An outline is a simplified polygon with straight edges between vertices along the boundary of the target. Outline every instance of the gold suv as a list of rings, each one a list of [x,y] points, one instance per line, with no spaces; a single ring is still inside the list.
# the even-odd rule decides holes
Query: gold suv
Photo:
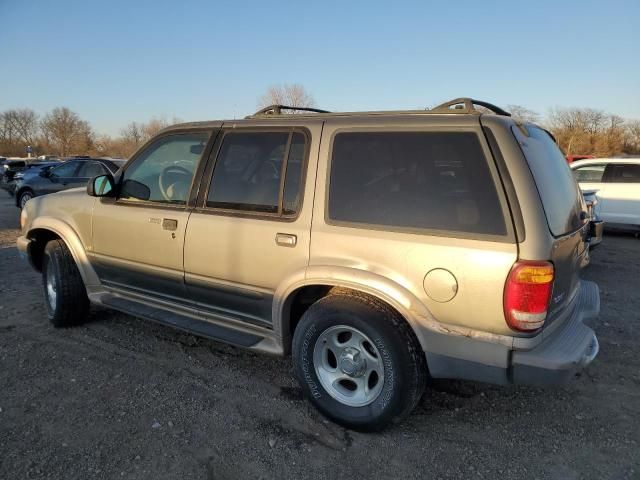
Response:
[[[190,123],[169,127],[147,143],[116,174],[94,177],[87,186],[30,200],[22,211],[19,250],[42,275],[48,316],[56,327],[82,323],[92,302],[235,345],[277,355],[291,354],[299,382],[311,402],[326,416],[351,428],[374,431],[407,415],[420,399],[428,377],[468,379],[503,384],[515,383],[546,384],[566,381],[598,354],[598,341],[583,320],[599,314],[599,287],[580,279],[581,267],[588,263],[588,242],[595,229],[589,220],[577,185],[551,134],[534,124],[515,122],[508,113],[488,103],[464,98],[424,111],[336,113],[296,108],[296,114],[284,114],[289,107],[271,106],[243,120]]]

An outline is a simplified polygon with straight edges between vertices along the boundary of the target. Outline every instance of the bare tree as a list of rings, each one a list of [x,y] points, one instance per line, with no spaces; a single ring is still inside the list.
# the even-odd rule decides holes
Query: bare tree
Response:
[[[90,125],[85,121],[80,119],[78,115],[66,107],[57,107],[49,113],[45,115],[41,123],[41,127],[43,135],[46,141],[55,152],[61,156],[66,156],[72,153],[85,153],[92,147],[93,135]]]
[[[540,115],[536,112],[523,106],[517,105],[507,105],[506,110],[511,113],[512,117],[517,121],[522,122],[528,122],[537,123],[540,119]]]
[[[267,92],[258,100],[258,107],[261,108],[271,105],[284,105],[292,107],[315,107],[315,101],[312,95],[300,84],[286,84],[282,85],[274,85],[268,88]],[[294,110],[291,112],[295,113],[298,111]]]
[[[24,155],[26,146],[31,146],[37,150],[40,142],[39,133],[39,125],[38,116],[33,110],[27,109],[13,109],[0,113],[0,151],[7,155]]]
[[[152,117],[146,124],[142,124],[141,128],[143,136],[143,140],[146,141],[157,134],[157,133],[172,124],[164,118],[160,117]],[[173,123],[178,123],[174,117]]]
[[[163,129],[173,124],[179,123],[182,121],[174,116],[170,122],[163,117],[152,117],[147,123],[132,121],[120,130],[120,137],[114,138],[106,136],[100,136],[100,143],[105,151],[114,152],[111,154],[121,157],[128,157],[132,154],[146,142]]]
[[[625,141],[625,145],[624,149],[626,153],[640,153],[640,120],[634,120],[627,122],[626,127]]]
[[[141,144],[143,140],[144,135],[143,130],[143,124],[132,121],[126,126],[120,130],[121,135],[122,139],[132,143],[133,145],[137,146]]]
[[[588,108],[557,108],[550,111],[547,120],[552,131],[556,137],[559,144],[566,154],[589,154],[599,156],[608,156],[621,153],[625,147],[625,136],[628,132],[621,117],[614,115],[610,115],[600,110]]]
[[[16,135],[18,140],[22,141],[26,145],[35,145],[38,139],[39,125],[38,115],[33,110],[27,109],[17,109],[13,110],[9,110],[4,113],[5,122],[7,122],[12,130]]]

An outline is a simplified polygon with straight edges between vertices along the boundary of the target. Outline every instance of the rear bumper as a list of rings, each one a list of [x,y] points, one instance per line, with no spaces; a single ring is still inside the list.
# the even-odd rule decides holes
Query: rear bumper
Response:
[[[503,345],[493,344],[466,337],[436,334],[439,338],[431,338],[431,344],[438,344],[436,351],[426,352],[430,374],[436,378],[454,378],[480,381],[498,384],[550,385],[566,383],[597,356],[599,345],[593,330],[584,324],[585,320],[596,317],[599,313],[600,303],[598,286],[592,282],[583,281],[578,295],[570,313],[564,320],[555,322],[534,338],[519,342],[517,348],[509,348]]]
[[[545,385],[566,383],[588,364],[592,362],[597,355],[599,350],[598,340],[593,330],[583,323],[584,315],[573,315],[534,349],[527,351],[514,351],[512,358],[512,383],[519,384]],[[595,284],[591,283],[596,289],[599,305],[599,293]]]

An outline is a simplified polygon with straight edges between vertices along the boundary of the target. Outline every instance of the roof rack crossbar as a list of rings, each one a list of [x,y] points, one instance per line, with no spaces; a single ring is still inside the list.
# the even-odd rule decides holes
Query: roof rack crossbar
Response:
[[[330,113],[329,111],[325,110],[308,107],[299,107],[283,105],[278,104],[274,104],[263,108],[252,115],[251,115],[246,118],[250,118],[262,115],[280,115],[282,112],[282,110],[301,111],[317,113]]]
[[[459,98],[446,102],[431,109],[432,112],[453,113],[483,113],[474,107],[477,105],[483,107],[498,115],[511,117],[510,113],[490,103],[466,97],[463,98]]]

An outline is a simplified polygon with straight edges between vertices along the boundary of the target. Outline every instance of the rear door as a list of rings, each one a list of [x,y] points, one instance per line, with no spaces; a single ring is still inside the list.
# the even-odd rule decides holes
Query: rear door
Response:
[[[606,166],[604,177],[603,189],[598,194],[601,203],[600,208],[602,219],[606,222],[614,224],[629,225],[640,225],[640,164],[628,163],[611,163]]]
[[[190,297],[207,313],[265,326],[272,326],[272,303],[275,292],[279,286],[302,277],[308,264],[315,164],[322,122],[307,121],[304,129],[287,126],[276,126],[273,120],[263,126],[235,124],[224,128],[212,152],[198,200],[198,206],[189,219],[184,250],[185,280]]]
[[[550,321],[554,311],[569,302],[579,287],[581,266],[587,251],[587,240],[588,222],[582,219],[582,213],[585,209],[582,193],[561,151],[548,133],[540,128],[532,125],[527,125],[526,128],[513,127],[512,130],[519,143],[535,181],[545,212],[550,233],[555,238],[550,259],[554,265],[555,275],[550,311]]]

